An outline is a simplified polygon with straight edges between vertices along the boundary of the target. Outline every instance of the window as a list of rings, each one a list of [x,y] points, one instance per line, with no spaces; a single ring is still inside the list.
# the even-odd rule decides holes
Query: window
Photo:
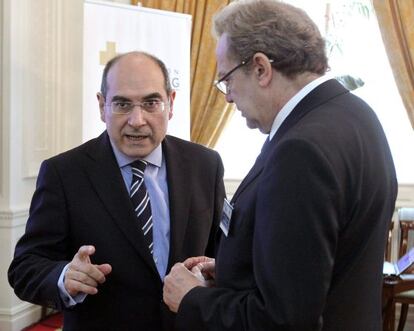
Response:
[[[353,1],[348,0],[324,1],[289,0],[285,1],[304,9],[318,25],[321,32],[332,46],[332,51],[328,51],[331,73],[336,76],[347,74],[363,80],[364,85],[351,92],[361,97],[373,108],[382,124],[392,152],[396,168],[399,183],[414,183],[414,154],[408,146],[414,146],[414,133],[396,86],[382,41],[375,13],[369,0]],[[254,162],[266,137],[257,130],[248,129],[243,119],[237,110],[228,126],[224,131],[218,142],[216,149],[222,156],[225,168],[225,179],[240,179],[244,177]],[[325,21],[328,16],[329,22]]]

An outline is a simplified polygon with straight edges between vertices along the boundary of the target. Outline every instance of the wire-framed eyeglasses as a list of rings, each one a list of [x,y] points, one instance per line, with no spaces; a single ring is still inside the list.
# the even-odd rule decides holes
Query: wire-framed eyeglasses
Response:
[[[133,111],[135,107],[139,107],[143,111],[150,114],[161,113],[165,110],[166,103],[160,100],[155,99],[153,100],[147,100],[140,102],[135,103],[128,101],[113,101],[109,104],[111,109],[112,113],[121,115],[125,114],[129,114]]]

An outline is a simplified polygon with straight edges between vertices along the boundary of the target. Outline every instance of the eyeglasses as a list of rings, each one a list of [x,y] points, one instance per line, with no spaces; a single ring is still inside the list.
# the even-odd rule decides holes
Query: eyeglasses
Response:
[[[231,74],[249,62],[253,57],[252,57],[243,61],[228,72],[221,78],[218,80],[214,81],[214,84],[219,91],[226,95],[230,92],[229,85],[229,78]],[[273,59],[269,59],[270,64],[271,63],[275,62],[274,61]]]
[[[125,114],[129,114],[133,111],[135,107],[140,107],[144,112],[152,114],[157,113],[162,113],[165,109],[165,102],[158,100],[146,100],[146,101],[135,103],[127,101],[111,101],[110,105],[112,113],[121,115]],[[169,103],[166,104],[169,105]]]
[[[228,82],[229,84],[228,79],[232,73],[246,64],[250,61],[250,58],[243,61],[228,72],[221,78],[220,79],[215,81],[214,84],[219,91],[226,95],[229,93]]]

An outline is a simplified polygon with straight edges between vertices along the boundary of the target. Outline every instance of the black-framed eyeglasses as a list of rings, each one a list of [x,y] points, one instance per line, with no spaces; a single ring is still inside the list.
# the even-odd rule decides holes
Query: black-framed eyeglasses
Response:
[[[243,60],[243,61],[228,72],[218,80],[214,81],[214,84],[219,91],[226,95],[229,93],[228,83],[228,79],[232,73],[246,64],[252,59],[250,58]]]
[[[230,92],[229,85],[229,79],[230,75],[238,69],[247,64],[253,57],[252,55],[251,57],[244,60],[238,65],[236,66],[228,72],[221,78],[220,79],[215,81],[214,84],[219,91],[226,95]],[[273,64],[274,60],[269,58],[269,62]]]

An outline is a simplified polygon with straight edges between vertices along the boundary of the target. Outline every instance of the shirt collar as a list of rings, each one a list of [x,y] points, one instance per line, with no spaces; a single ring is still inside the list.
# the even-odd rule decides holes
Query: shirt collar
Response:
[[[162,161],[162,144],[159,144],[152,152],[142,159],[153,165],[159,167],[161,167]],[[110,139],[113,150],[119,167],[121,168],[128,165],[137,159],[129,157],[121,152],[112,141],[111,139]]]
[[[300,101],[314,89],[326,81],[333,78],[329,75],[324,75],[312,81],[305,86],[292,97],[282,108],[276,116],[273,122],[271,130],[269,134],[269,141],[273,138],[277,131],[279,129],[283,122],[293,110]]]

